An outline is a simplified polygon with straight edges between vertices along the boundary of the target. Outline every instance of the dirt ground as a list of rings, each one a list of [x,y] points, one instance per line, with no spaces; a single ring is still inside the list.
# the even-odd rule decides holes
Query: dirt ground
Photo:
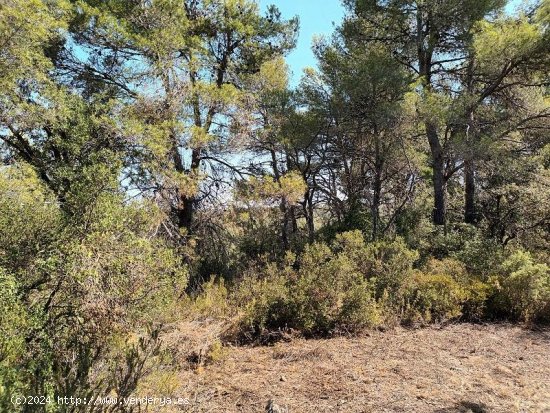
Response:
[[[550,330],[534,330],[518,326],[457,324],[440,327],[409,330],[400,328],[382,332],[373,332],[364,337],[315,340],[296,339],[266,347],[230,347],[224,349],[222,357],[212,364],[196,369],[182,368],[179,393],[190,397],[188,412],[264,412],[270,398],[280,409],[275,412],[421,412],[442,413],[465,412],[550,412]]]

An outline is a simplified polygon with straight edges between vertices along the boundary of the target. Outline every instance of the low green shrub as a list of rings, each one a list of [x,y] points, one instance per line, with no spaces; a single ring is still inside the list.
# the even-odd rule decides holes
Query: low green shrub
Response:
[[[413,265],[419,256],[417,252],[408,248],[402,239],[397,238],[395,241],[382,241],[365,245],[364,251],[365,256],[363,270],[365,276],[374,281],[377,299],[380,299],[385,291],[397,303],[401,301],[401,289],[404,283],[413,274]]]
[[[261,278],[256,278],[246,277],[238,286],[233,297],[233,304],[242,311],[238,324],[239,332],[246,339],[253,339],[262,336],[266,331],[289,327],[287,323],[292,322],[290,311],[289,289],[288,284],[289,281],[285,276],[278,275],[271,266]]]
[[[9,411],[12,406],[10,402],[12,396],[27,390],[28,387],[23,379],[18,361],[24,357],[26,353],[25,344],[25,336],[20,333],[28,328],[31,321],[29,316],[19,298],[17,292],[17,280],[0,267],[0,411]]]
[[[365,243],[357,233],[339,236],[332,246],[321,243],[307,246],[298,261],[298,269],[289,263],[282,268],[270,265],[255,279],[244,278],[235,292],[236,301],[241,306],[243,314],[240,321],[241,331],[252,338],[265,331],[290,328],[299,330],[306,335],[322,335],[337,331],[354,331],[379,324],[381,319],[375,298],[373,285],[364,275],[358,253]]]
[[[415,271],[414,275],[409,279],[404,287],[404,304],[403,321],[408,323],[423,322],[439,322],[444,321],[462,316],[462,306],[467,297],[465,289],[451,276],[447,274],[434,274]]]
[[[0,314],[0,411],[18,411],[10,402],[11,395],[32,391],[35,395],[52,396],[57,394],[89,397],[94,394],[110,391],[129,394],[141,379],[143,363],[157,350],[159,326],[167,308],[171,308],[184,290],[187,280],[187,269],[168,241],[154,235],[165,214],[152,203],[145,201],[126,202],[119,192],[106,190],[91,201],[86,196],[79,213],[69,214],[55,200],[54,196],[31,172],[19,173],[10,169],[8,182],[4,177],[5,170],[0,170]],[[77,204],[73,192],[71,208]]]
[[[358,262],[348,255],[348,251],[344,250],[336,252],[341,245],[332,250],[324,244],[316,244],[307,248],[302,257],[296,283],[290,287],[290,295],[297,322],[297,327],[307,334],[324,333],[337,329],[355,330],[364,327],[371,327],[378,323],[378,315],[371,285],[362,273]]]
[[[511,317],[525,321],[543,320],[550,321],[550,269],[548,265],[535,262],[530,253],[521,250],[514,253],[507,258],[502,265],[502,269],[503,275],[496,279],[497,289],[496,304],[498,309],[504,313],[508,312]]]
[[[429,258],[420,269],[413,268],[419,254],[409,249],[401,239],[367,244],[358,230],[337,235],[332,244],[318,243],[307,246],[299,257],[289,256],[285,265],[265,264],[253,270],[254,276],[245,276],[231,297],[241,312],[239,330],[250,340],[271,332],[295,329],[307,336],[329,334],[340,331],[353,331],[396,323],[423,324],[457,319],[475,321],[506,316],[524,320],[541,320],[550,317],[550,279],[548,265],[536,263],[528,253],[518,252],[511,255],[501,266],[500,275],[492,277],[469,271],[467,265],[458,259],[449,257],[441,259]]]
[[[445,230],[430,223],[424,223],[424,228],[418,235],[409,240],[410,244],[417,245],[420,255],[420,261],[425,263],[431,259],[436,258],[440,260],[447,258],[451,258],[462,263],[469,274],[475,275],[479,277],[485,277],[493,272],[496,267],[498,267],[504,258],[501,246],[498,242],[486,236],[482,229],[468,224],[454,224],[452,228]]]
[[[481,280],[480,277],[469,272],[465,264],[457,259],[451,258],[438,259],[430,258],[426,263],[424,271],[432,275],[443,274],[452,278],[462,288],[464,295],[462,303],[461,316],[462,319],[473,321],[478,321],[482,319],[486,316],[486,302],[492,294],[493,289],[490,284]]]
[[[439,260],[440,259],[430,258],[424,267],[424,271],[430,274],[446,274],[450,276],[455,280],[460,283],[464,284],[468,282],[470,276],[469,275],[464,264],[456,259],[450,258],[446,258]]]
[[[495,289],[493,284],[489,282],[485,282],[474,279],[469,281],[465,287],[466,298],[463,304],[462,314],[464,320],[477,322],[487,318],[491,318],[494,317],[490,310],[489,300],[494,296]]]
[[[378,303],[373,296],[371,284],[360,281],[353,285],[347,292],[345,299],[342,304],[338,317],[336,319],[336,323],[341,330],[352,331],[357,331],[363,328],[371,328],[382,324],[383,319],[383,314]]]
[[[404,241],[400,238],[391,241],[385,240],[372,243],[366,243],[360,231],[351,231],[337,235],[332,245],[334,251],[344,255],[353,262],[355,267],[372,286],[374,295],[377,301],[383,300],[387,311],[394,311],[400,306],[403,300],[402,293],[402,288],[407,279],[413,275],[413,266],[419,257],[418,252],[408,248]]]
[[[188,296],[184,298],[183,307],[184,312],[187,317],[202,318],[220,318],[226,316],[230,310],[228,299],[229,292],[223,279],[216,279],[214,276],[211,280],[201,285],[200,292],[193,297]]]

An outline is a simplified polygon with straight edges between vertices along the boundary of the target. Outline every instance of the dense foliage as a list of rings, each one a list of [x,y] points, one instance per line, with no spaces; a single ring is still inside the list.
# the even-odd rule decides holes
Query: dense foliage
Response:
[[[400,323],[414,325],[450,321],[511,320],[529,322],[550,322],[550,1],[530,2],[512,14],[504,0],[344,0],[347,16],[331,38],[319,38],[313,45],[319,68],[305,70],[298,86],[290,88],[284,56],[295,46],[299,25],[298,18],[285,19],[274,5],[263,13],[253,0],[0,0],[0,411],[130,411],[129,406],[12,405],[12,395],[83,396],[135,394],[141,380],[161,358],[162,325],[190,315],[231,319],[231,339],[267,342],[293,331],[307,336],[348,333]]]

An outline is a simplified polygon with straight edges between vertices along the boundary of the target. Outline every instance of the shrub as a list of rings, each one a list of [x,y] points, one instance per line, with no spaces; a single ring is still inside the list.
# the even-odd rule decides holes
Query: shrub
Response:
[[[512,317],[527,321],[544,319],[546,320],[550,319],[550,268],[545,264],[535,263],[530,253],[521,250],[511,254],[508,258],[502,265],[504,276],[501,277],[498,284],[497,305],[504,311],[508,310]]]
[[[463,315],[464,319],[472,321],[479,321],[491,315],[489,305],[488,307],[488,302],[494,294],[494,285],[491,283],[473,279],[475,280],[469,280],[468,284],[465,286],[466,298],[463,304]]]
[[[480,276],[485,276],[491,273],[503,261],[502,250],[497,242],[486,237],[483,233],[481,229],[468,224],[456,224],[449,230],[445,233],[443,229],[435,227],[431,224],[428,224],[428,228],[418,238],[413,240],[416,244],[420,245],[421,262],[426,262],[434,257],[441,260],[445,258],[451,258],[460,261],[464,266],[468,273]]]
[[[213,278],[213,279],[201,285],[201,291],[194,297],[186,297],[184,305],[184,312],[190,313],[189,316],[207,318],[221,318],[229,313],[228,290],[223,279],[219,279]]]
[[[369,244],[365,247],[364,272],[367,277],[375,279],[376,298],[380,299],[386,291],[390,298],[396,303],[400,302],[401,288],[405,281],[412,273],[413,265],[419,256],[417,252],[408,248],[402,239],[398,239],[390,242],[384,241]]]
[[[493,289],[489,283],[482,281],[479,277],[468,272],[465,264],[458,260],[451,258],[446,258],[439,260],[431,257],[426,263],[423,269],[424,274],[445,281],[449,288],[448,297],[454,297],[451,303],[450,311],[444,315],[443,319],[453,318],[460,316],[464,319],[474,321],[478,321],[486,316],[486,303],[488,299],[492,294]],[[440,298],[445,302],[445,297]],[[457,311],[459,305],[461,310]]]
[[[176,391],[182,384],[177,371],[167,370],[157,368],[140,381],[136,394],[152,394],[157,395],[160,397],[173,397],[176,393]]]
[[[331,246],[321,243],[306,247],[298,262],[298,270],[289,263],[280,268],[270,264],[258,278],[252,280],[245,278],[240,284],[235,294],[236,299],[244,311],[240,322],[241,330],[251,338],[266,331],[289,328],[296,329],[307,335],[326,334],[340,330],[356,331],[362,328],[376,326],[381,320],[372,284],[364,275],[363,263],[365,244],[359,232],[341,234]]]
[[[23,277],[17,277],[17,273],[33,265],[33,260],[46,254],[50,249],[61,230],[61,214],[51,193],[45,189],[31,169],[23,165],[19,167],[0,168],[0,265],[11,273],[21,283],[20,288],[24,288],[28,285],[32,285],[40,281],[33,272],[29,272]]]
[[[221,341],[218,339],[213,342],[210,346],[207,352],[206,357],[205,363],[210,364],[217,363],[224,359],[227,355],[227,351],[224,347]]]
[[[287,285],[288,279],[278,274],[269,266],[262,278],[256,278],[246,277],[239,285],[233,297],[233,301],[236,307],[241,309],[242,313],[238,322],[239,335],[245,340],[251,340],[262,336],[266,331],[279,329],[288,327],[288,323],[292,321],[290,313],[289,290]]]
[[[187,282],[187,272],[175,250],[162,238],[154,236],[159,223],[166,218],[156,206],[144,201],[126,203],[116,191],[105,191],[83,205],[80,214],[70,214],[61,209],[49,190],[41,185],[34,175],[9,169],[11,185],[6,185],[3,179],[4,170],[0,171],[0,282],[0,305],[5,316],[0,319],[0,358],[0,411],[6,401],[6,396],[32,388],[36,395],[74,395],[89,396],[109,390],[132,392],[141,376],[143,362],[151,356],[158,346],[158,321],[167,308],[173,305]],[[117,339],[128,343],[123,346],[112,346]],[[137,344],[130,341],[133,336],[139,336]],[[17,219],[13,225],[6,220]],[[150,331],[144,332],[146,326],[151,326]]]
[[[495,278],[469,271],[467,265],[457,259],[449,257],[441,259],[429,258],[421,269],[414,269],[413,265],[418,258],[418,253],[409,249],[401,239],[366,244],[359,230],[338,234],[332,244],[318,243],[307,246],[299,257],[289,256],[285,265],[269,264],[254,270],[257,276],[244,278],[232,296],[241,310],[240,329],[249,339],[289,328],[298,330],[306,335],[325,335],[340,331],[358,331],[362,329],[395,322],[416,323],[440,322],[459,318],[475,321],[505,313],[526,320],[550,318],[550,278],[547,264],[536,264],[529,254],[521,252],[511,255],[502,266],[501,275]]]
[[[0,266],[0,411],[9,411],[12,406],[10,400],[12,395],[17,394],[25,390],[25,384],[21,374],[19,360],[25,356],[25,336],[21,333],[28,328],[29,321],[29,315],[25,310],[17,294],[17,283],[14,277],[10,276]]]
[[[450,258],[446,258],[439,260],[434,258],[430,258],[427,262],[425,266],[425,272],[432,274],[446,274],[450,276],[458,282],[463,284],[468,282],[469,275],[464,264],[457,260]]]
[[[378,322],[377,308],[373,296],[373,289],[361,272],[360,262],[355,261],[349,254],[355,251],[344,251],[337,253],[324,244],[317,244],[307,248],[302,257],[296,284],[292,286],[290,293],[298,328],[308,334],[325,333],[342,328],[355,330],[364,327],[371,327]]]
[[[340,329],[344,329],[348,331],[357,331],[363,328],[368,328],[377,326],[381,324],[383,319],[383,315],[379,306],[373,296],[373,290],[371,284],[363,282],[359,282],[351,287],[347,293],[336,322]]]
[[[433,274],[416,271],[405,287],[404,298],[404,322],[419,322],[417,321],[429,322],[435,321],[439,322],[455,318],[461,316],[462,312],[462,305],[466,298],[466,293],[463,287],[451,276],[447,274]]]

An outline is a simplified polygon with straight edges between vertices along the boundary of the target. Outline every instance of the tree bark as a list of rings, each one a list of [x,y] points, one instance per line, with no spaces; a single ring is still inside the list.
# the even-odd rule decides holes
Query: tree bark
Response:
[[[476,224],[477,220],[475,202],[475,167],[473,159],[465,159],[464,163],[465,189],[465,214],[464,219],[465,223],[472,224]]]
[[[430,121],[426,121],[425,125],[427,137],[430,147],[432,159],[432,173],[434,197],[434,204],[432,218],[434,225],[445,225],[446,217],[446,186],[444,156],[444,151],[438,136],[437,125]],[[424,17],[424,12],[420,6],[416,14],[417,46],[417,54],[419,70],[419,74],[422,80],[425,90],[429,91],[432,87],[432,60],[434,48],[437,41],[438,34],[431,23],[429,14]]]
[[[314,214],[313,201],[313,196],[312,191],[308,190],[304,199],[303,208],[305,217],[308,231],[308,241],[311,245],[314,241],[315,237]]]
[[[178,224],[179,229],[186,229],[188,235],[192,232],[192,228],[196,203],[196,196],[192,195],[186,195],[184,194],[180,196],[180,207],[177,212]],[[200,149],[193,149],[192,153],[191,166],[191,173],[197,175],[199,170],[201,153]]]
[[[288,233],[288,225],[289,215],[286,206],[286,201],[287,200],[283,199],[280,204],[280,208],[282,215],[283,218],[281,224],[281,238],[284,250],[287,251],[290,249],[290,245]]]
[[[428,122],[426,126],[427,135],[430,146],[432,158],[433,187],[434,193],[433,222],[436,225],[445,225],[446,217],[446,181],[445,176],[444,153],[438,137],[436,126]]]
[[[372,238],[374,242],[377,239],[379,230],[379,213],[381,197],[382,186],[383,160],[381,157],[379,137],[375,135],[375,173],[373,185],[373,196],[371,208],[372,222]],[[375,134],[377,133],[375,130]]]
[[[477,141],[477,135],[474,120],[475,105],[468,109],[465,134],[466,140],[466,153],[464,161],[464,175],[465,193],[464,216],[464,222],[468,224],[476,224],[477,219],[476,215],[475,196],[476,185],[475,180],[475,171],[474,154]],[[472,94],[474,90],[474,65],[475,63],[473,55],[469,59],[467,70],[466,85],[468,93]]]
[[[293,218],[293,214],[292,207],[288,203],[287,199],[283,196],[280,203],[279,208],[281,212],[282,219],[280,224],[281,228],[281,240],[283,245],[283,249],[286,251],[290,250],[290,242],[288,229],[289,227],[289,221],[292,222]],[[274,148],[270,149],[271,161],[274,177],[276,182],[280,185],[281,173],[279,169],[279,165],[276,152]]]

